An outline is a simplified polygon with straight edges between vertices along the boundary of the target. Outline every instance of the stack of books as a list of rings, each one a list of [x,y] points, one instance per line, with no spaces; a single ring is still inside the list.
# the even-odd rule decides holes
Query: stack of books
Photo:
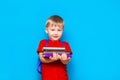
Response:
[[[66,53],[68,58],[69,56],[71,59],[71,55],[70,52],[66,52],[64,47],[43,47],[42,52],[43,50],[43,55],[45,58],[49,58],[51,56],[52,57],[53,56],[53,52],[57,53],[59,55],[63,55],[61,54]]]

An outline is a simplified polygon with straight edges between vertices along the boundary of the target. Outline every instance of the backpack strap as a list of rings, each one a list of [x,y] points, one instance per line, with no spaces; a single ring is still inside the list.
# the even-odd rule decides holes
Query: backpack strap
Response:
[[[37,70],[41,75],[42,72],[42,68],[41,70],[42,66],[42,63],[40,59],[41,58],[38,58]],[[48,44],[49,40],[46,40],[46,46],[48,46]]]
[[[48,47],[49,40],[46,40],[46,47]]]
[[[65,47],[63,40],[62,42],[62,46]]]

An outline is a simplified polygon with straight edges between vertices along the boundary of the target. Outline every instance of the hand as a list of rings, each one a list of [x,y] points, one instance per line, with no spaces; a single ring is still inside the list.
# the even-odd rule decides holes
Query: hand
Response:
[[[63,64],[67,64],[70,60],[70,57],[67,58],[67,54],[66,53],[62,53],[61,57],[59,54],[59,57],[61,61]]]
[[[51,56],[48,58],[51,59],[53,61],[55,61],[59,59],[59,57],[57,53],[55,52],[53,52],[53,57]]]

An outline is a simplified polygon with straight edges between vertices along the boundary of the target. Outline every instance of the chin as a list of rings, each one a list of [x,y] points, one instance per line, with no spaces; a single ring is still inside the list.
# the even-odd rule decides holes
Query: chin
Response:
[[[58,41],[60,39],[54,39],[54,41]]]
[[[51,40],[57,41],[60,39],[53,39]]]

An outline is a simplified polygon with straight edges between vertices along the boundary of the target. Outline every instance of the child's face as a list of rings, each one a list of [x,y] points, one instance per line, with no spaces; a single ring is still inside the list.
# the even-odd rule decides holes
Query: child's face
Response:
[[[61,38],[63,31],[63,26],[56,24],[50,24],[46,29],[47,34],[48,33],[50,40],[57,41]]]

